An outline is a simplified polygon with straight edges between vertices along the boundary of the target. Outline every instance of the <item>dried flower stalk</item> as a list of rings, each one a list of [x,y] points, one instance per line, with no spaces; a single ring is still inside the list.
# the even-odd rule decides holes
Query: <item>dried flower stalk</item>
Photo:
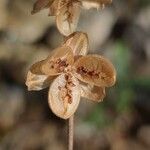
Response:
[[[101,9],[112,2],[112,0],[36,0],[31,13],[34,14],[44,9],[49,9],[49,16],[56,16],[56,24],[58,29],[60,33],[66,36],[61,46],[52,51],[46,59],[38,62],[31,66],[28,72],[27,76],[26,85],[28,86],[28,90],[35,90],[37,91],[50,86],[48,96],[48,102],[51,109],[54,114],[59,117],[63,119],[69,119],[69,129],[68,150],[73,150],[73,128],[74,124],[73,121],[74,114],[79,104],[81,96],[96,102],[101,102],[104,98],[106,94],[105,88],[110,87],[114,85],[116,81],[116,72],[114,67],[111,62],[107,59],[99,55],[86,55],[89,48],[89,43],[88,38],[86,33],[78,32],[74,32],[76,28],[80,14],[80,8],[89,9],[94,8],[98,9],[101,8]]]
[[[68,129],[68,138],[69,136],[68,141],[68,150],[73,150],[73,145],[74,135],[73,137],[74,133],[74,115],[72,115],[69,119],[69,122],[68,126],[69,124]]]

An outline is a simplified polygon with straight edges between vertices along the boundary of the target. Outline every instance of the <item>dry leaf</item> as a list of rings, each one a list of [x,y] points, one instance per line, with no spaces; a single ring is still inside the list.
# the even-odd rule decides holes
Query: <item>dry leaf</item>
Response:
[[[71,1],[61,7],[60,8],[58,11],[58,12],[56,16],[56,22],[58,29],[60,32],[61,33],[66,36],[67,36],[75,31],[78,21],[80,13],[80,9],[79,2],[73,2]]]
[[[105,88],[103,87],[94,86],[89,84],[84,83],[80,83],[81,91],[81,96],[85,98],[96,102],[100,102],[103,101],[104,98],[106,94],[105,92]]]
[[[80,98],[80,88],[78,80],[73,76],[70,74],[63,74],[59,76],[53,81],[53,82],[50,88],[49,93],[49,99],[48,99],[51,110],[52,108],[53,113],[59,117],[64,119],[68,119],[69,117],[73,115],[77,108],[79,104]]]
[[[110,61],[105,58],[98,55],[87,55],[89,56],[84,56],[79,58],[75,63],[74,65],[76,70],[76,74],[75,74],[77,78],[86,83],[93,84],[97,86],[104,87],[108,87],[114,85],[114,84],[116,80],[116,72],[114,67]]]
[[[55,77],[51,77],[44,74],[41,70],[41,66],[43,65],[44,61],[39,61],[41,62],[38,62],[33,65],[32,66],[29,71],[27,75],[26,85],[28,86],[28,90],[37,90],[37,91],[45,88],[49,86],[51,82],[54,78]]]
[[[89,43],[88,38],[86,33],[80,32],[74,32],[74,33],[68,36],[65,40],[64,45],[69,46],[73,51],[74,55],[86,55],[89,47]]]

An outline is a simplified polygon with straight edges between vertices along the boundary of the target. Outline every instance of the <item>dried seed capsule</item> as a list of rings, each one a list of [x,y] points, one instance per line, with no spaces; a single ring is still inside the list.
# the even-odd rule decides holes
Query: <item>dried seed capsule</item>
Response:
[[[69,1],[67,2],[61,6],[59,10],[58,8],[58,12],[56,16],[56,22],[58,29],[60,32],[61,33],[66,36],[67,36],[75,31],[78,21],[80,13],[80,7],[79,2],[75,2]]]
[[[52,75],[57,75],[63,72],[64,72],[65,68],[69,66],[70,65],[72,65],[74,61],[73,54],[72,50],[68,47],[64,46],[59,48],[58,48],[54,50],[50,56],[46,59],[46,63],[44,63],[43,67],[42,65],[42,70],[45,74]]]
[[[53,113],[57,115],[59,117],[64,119],[68,119],[69,117],[73,115],[77,108],[80,100],[80,89],[79,82],[75,77],[70,74],[63,74],[59,76],[53,81],[53,82],[50,88],[49,93],[49,103],[51,110],[52,108]],[[75,86],[69,85],[67,85],[68,81],[71,81],[74,85]],[[65,77],[68,76],[68,78]]]
[[[66,38],[64,44],[65,45],[70,47],[73,51],[74,55],[86,55],[89,47],[89,43],[88,38],[86,33],[80,32],[74,32],[74,33],[70,35],[67,37]]]
[[[103,57],[96,55],[87,55],[89,56],[84,56],[80,58],[76,61],[74,65],[75,67],[76,72],[75,74],[77,78],[84,82],[98,86],[103,87],[108,87],[114,85],[114,84],[116,80],[116,72],[114,67],[111,63],[110,61]]]
[[[99,102],[103,101],[104,98],[106,94],[105,92],[105,88],[104,87],[100,87],[84,83],[80,83],[81,91],[81,97],[83,97],[90,100],[97,102]]]
[[[49,86],[51,82],[54,78],[55,77],[45,75],[42,71],[41,68],[45,61],[44,60],[39,62],[38,62],[31,66],[31,67],[27,75],[26,85],[28,86],[28,90],[35,90],[37,91],[45,88]]]

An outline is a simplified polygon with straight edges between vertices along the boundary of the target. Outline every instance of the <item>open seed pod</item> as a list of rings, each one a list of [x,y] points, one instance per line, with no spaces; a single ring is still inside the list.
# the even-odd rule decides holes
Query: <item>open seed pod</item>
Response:
[[[45,74],[50,75],[57,75],[62,73],[67,66],[68,68],[68,66],[73,64],[74,62],[73,53],[71,49],[72,48],[70,48],[66,46],[62,46],[64,47],[60,47],[54,50],[53,51],[48,57],[45,61],[45,62],[42,66],[42,70]]]
[[[86,33],[80,32],[74,32],[74,33],[70,35],[67,37],[66,38],[63,44],[64,45],[69,46],[73,51],[74,55],[86,55],[89,48],[89,43],[88,38]]]
[[[88,84],[82,82],[81,84],[80,82],[81,92],[81,97],[83,97],[90,100],[97,102],[99,102],[103,101],[104,97],[106,96],[105,89],[104,87],[100,87]]]
[[[80,13],[80,7],[79,2],[75,2],[69,1],[63,5],[62,4],[62,8],[61,6],[59,10],[58,8],[58,12],[56,16],[56,22],[58,29],[60,32],[61,33],[66,36],[67,36],[75,31],[78,21]]]
[[[77,78],[84,82],[98,86],[103,87],[108,87],[114,85],[114,84],[116,80],[116,72],[114,67],[111,63],[110,61],[105,58],[98,55],[90,55],[81,57],[79,59],[78,58],[74,65],[75,66],[76,74],[75,74]]]
[[[55,77],[48,76],[43,73],[41,69],[43,64],[45,63],[44,59],[43,61],[38,62],[31,66],[31,67],[27,75],[26,86],[27,84],[28,90],[32,91],[30,90],[35,90],[37,91],[45,88],[49,86],[51,82],[54,78]]]
[[[75,77],[70,74],[62,74],[56,78],[53,82],[50,88],[49,93],[49,97],[48,99],[51,110],[52,108],[53,113],[57,115],[59,117],[65,119],[67,119],[73,115],[77,108],[79,104],[80,98],[80,89],[79,82]]]

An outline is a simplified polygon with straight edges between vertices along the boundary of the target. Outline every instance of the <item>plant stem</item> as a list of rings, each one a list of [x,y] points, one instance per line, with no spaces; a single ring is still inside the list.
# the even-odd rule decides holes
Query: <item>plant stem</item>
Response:
[[[69,119],[69,124],[68,131],[69,129],[68,140],[68,150],[73,150],[73,146],[74,134],[74,115],[72,115]]]

